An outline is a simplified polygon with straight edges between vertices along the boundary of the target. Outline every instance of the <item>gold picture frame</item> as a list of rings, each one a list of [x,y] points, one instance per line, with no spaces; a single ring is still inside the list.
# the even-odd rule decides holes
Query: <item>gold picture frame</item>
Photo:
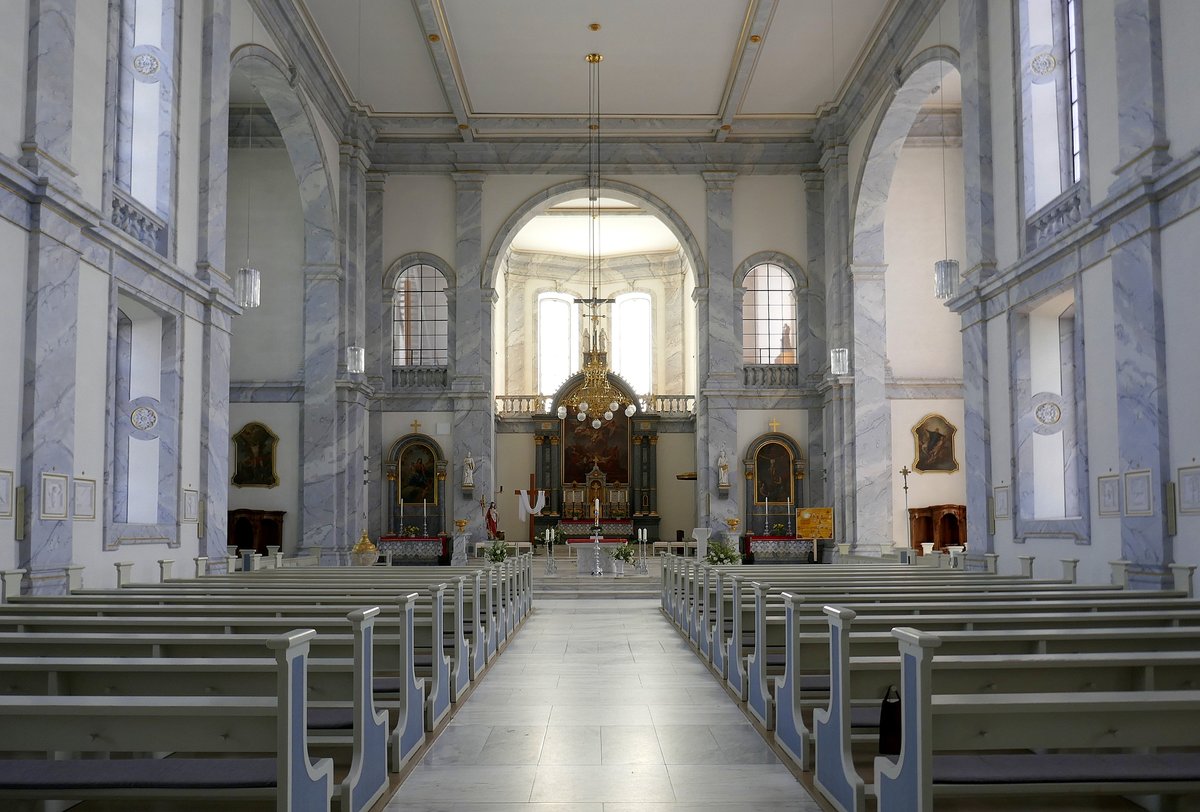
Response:
[[[923,417],[911,430],[914,442],[914,455],[913,470],[920,473],[956,473],[960,467],[955,454],[955,437],[958,429],[945,417],[936,413],[930,413]]]
[[[276,469],[276,454],[279,438],[268,426],[259,422],[251,422],[244,425],[231,439],[234,445],[234,471],[230,482],[236,487],[257,487],[272,488],[279,485],[279,478]]]

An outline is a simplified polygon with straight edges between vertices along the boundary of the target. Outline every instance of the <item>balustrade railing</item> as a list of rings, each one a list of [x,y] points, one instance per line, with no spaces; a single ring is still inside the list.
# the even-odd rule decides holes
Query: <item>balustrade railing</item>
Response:
[[[166,255],[166,245],[167,227],[166,222],[145,208],[119,189],[114,189],[111,221],[115,226],[160,255]]]
[[[1077,184],[1049,204],[1045,208],[1026,223],[1026,236],[1027,250],[1034,250],[1050,242],[1056,237],[1079,223],[1083,215],[1083,187]]]
[[[513,417],[552,413],[553,397],[540,395],[496,395],[495,400],[497,415]],[[644,398],[639,401],[639,408],[644,412],[663,415],[682,415],[694,413],[695,395],[660,395],[649,398]]]
[[[744,386],[754,388],[776,388],[795,387],[799,385],[799,367],[795,364],[748,364],[744,366],[743,381]]]
[[[408,367],[392,367],[392,386],[396,389],[445,389],[448,385],[448,368],[444,366],[408,366]]]

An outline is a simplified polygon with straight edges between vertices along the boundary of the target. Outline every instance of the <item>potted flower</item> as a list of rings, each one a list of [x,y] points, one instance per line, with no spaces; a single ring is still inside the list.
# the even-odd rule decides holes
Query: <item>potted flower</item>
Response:
[[[636,557],[636,548],[628,541],[626,541],[616,547],[611,554],[614,562],[614,574],[619,577],[623,577],[625,565],[634,561]]]
[[[783,523],[773,523],[770,528],[770,535],[780,537],[785,535],[786,528]]]
[[[421,527],[414,525],[409,525],[404,528],[405,530],[405,535],[408,537],[418,537],[421,533]]]
[[[489,544],[485,548],[485,557],[492,563],[502,563],[506,560],[508,556],[506,543],[502,540],[497,540]]]
[[[717,540],[709,543],[705,560],[711,565],[716,565],[741,564],[741,556],[739,552],[730,545],[722,541]]]

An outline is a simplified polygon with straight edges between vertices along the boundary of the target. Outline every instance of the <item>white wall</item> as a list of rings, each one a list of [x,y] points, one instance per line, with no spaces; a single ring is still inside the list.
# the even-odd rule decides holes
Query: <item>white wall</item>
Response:
[[[1117,119],[1117,70],[1115,62],[1115,28],[1113,0],[1081,2],[1085,65],[1088,160],[1092,202],[1097,203],[1106,199],[1108,189],[1114,179],[1113,170],[1118,166]]]
[[[298,380],[302,377],[304,280],[303,275],[303,220],[297,183],[286,149],[231,149],[227,227],[226,264],[232,275],[245,263],[247,250],[247,206],[250,210],[250,262],[261,271],[262,304],[234,318],[231,345],[231,380],[236,381],[275,381]]]
[[[505,534],[507,540],[528,540],[530,522],[520,522],[515,491],[529,487],[529,475],[534,471],[534,439],[532,434],[518,433],[498,433],[496,437],[495,482],[504,487],[504,492],[496,498],[500,518],[499,527]],[[491,499],[485,494],[477,494],[476,498]]]
[[[696,481],[676,480],[676,474],[696,470],[698,466],[695,453],[695,435],[691,433],[661,433],[657,444],[658,500],[660,520],[659,531],[660,539],[674,540],[676,530],[683,529],[686,537],[690,538],[690,530],[697,525]]]
[[[229,510],[241,508],[285,511],[283,534],[284,552],[290,555],[295,553],[298,546],[300,530],[300,494],[302,483],[302,474],[300,462],[300,422],[301,408],[299,404],[265,403],[261,404],[233,403],[230,407],[230,436],[236,435],[248,422],[260,422],[272,430],[279,438],[276,450],[276,469],[280,484],[275,488],[229,486],[228,505]],[[229,467],[231,478],[235,470],[232,441],[229,447],[230,458]]]
[[[962,228],[963,194],[961,149],[944,150],[936,147],[907,147],[902,150],[894,172],[885,219],[887,359],[895,379],[922,378],[962,378],[961,319],[933,295],[933,263],[944,258],[962,258],[964,253]],[[945,197],[942,183],[943,164],[946,170]],[[948,244],[945,224],[951,224]]]
[[[78,173],[74,180],[79,184],[83,199],[96,208],[101,208],[104,141],[105,92],[107,71],[108,4],[99,2],[76,3],[74,85],[71,163]]]
[[[429,253],[439,257],[454,268],[455,254],[455,188],[453,180],[447,176],[404,175],[390,175],[384,188],[383,260],[381,272],[385,272],[399,256],[418,251]],[[379,279],[374,285],[368,280],[367,293],[381,288],[383,280]]]
[[[749,255],[764,251],[777,251],[790,257],[807,270],[808,262],[806,247],[806,213],[804,181],[800,175],[763,176],[740,176],[734,183],[733,234],[733,264],[736,269]]]
[[[177,227],[176,262],[180,268],[194,269],[197,257],[199,213],[199,163],[201,114],[201,78],[203,62],[202,43],[202,5],[183,2],[182,9],[184,22],[182,35],[178,44],[182,61],[177,84],[179,88],[179,133],[176,180],[177,184],[174,213]]]
[[[1018,218],[1017,190],[1019,186],[1015,120],[1021,119],[1013,84],[1013,36],[1012,3],[988,3],[989,20],[992,120],[993,175],[996,256],[999,268],[1007,268],[1018,260],[1022,219]]]
[[[0,152],[15,159],[21,154],[20,144],[24,139],[25,128],[24,115],[25,102],[28,31],[28,3],[11,3],[6,11],[6,24],[0,28],[0,107],[6,114],[0,117]]]

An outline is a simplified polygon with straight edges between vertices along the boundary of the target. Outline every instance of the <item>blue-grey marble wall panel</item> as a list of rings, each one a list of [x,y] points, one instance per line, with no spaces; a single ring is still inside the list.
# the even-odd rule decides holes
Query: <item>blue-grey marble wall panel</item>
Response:
[[[228,537],[227,526],[228,493],[230,485],[229,458],[230,439],[229,416],[230,325],[229,313],[215,303],[207,305],[203,331],[202,362],[202,395],[200,433],[200,489],[203,502],[204,532],[201,541],[201,554],[209,558],[209,566],[219,572],[224,565]]]
[[[886,268],[853,267],[854,344],[853,348],[854,406],[854,443],[856,486],[856,524],[855,549],[872,554],[892,547],[890,486],[892,480],[891,433],[891,412],[886,390],[886,316],[884,276]]]
[[[230,0],[203,0],[201,51],[199,146],[197,272],[204,281],[219,279],[225,266],[225,236],[227,212],[229,88],[230,84]],[[218,270],[217,274],[209,273],[210,269]]]
[[[1165,105],[1160,3],[1156,0],[1115,0],[1117,103],[1117,127],[1119,164],[1114,170],[1118,177],[1113,184],[1114,189],[1127,187],[1169,163]]]
[[[40,0],[30,5],[26,76],[25,135],[20,162],[37,175],[52,177],[67,190],[76,190],[72,160],[74,72],[69,68],[74,65],[75,45],[76,0]]]
[[[319,551],[324,559],[336,555],[337,447],[337,398],[336,387],[340,357],[338,342],[340,273],[335,269],[312,268],[305,272],[304,321],[304,404],[302,413],[303,477],[301,529],[301,546],[304,551]]]

